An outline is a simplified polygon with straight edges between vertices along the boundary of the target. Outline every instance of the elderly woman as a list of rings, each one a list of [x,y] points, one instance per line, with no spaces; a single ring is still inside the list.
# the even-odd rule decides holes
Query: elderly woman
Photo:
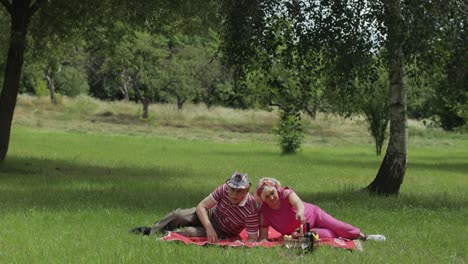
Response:
[[[264,239],[268,239],[268,229],[270,225],[277,231],[284,235],[289,235],[297,231],[301,224],[309,221],[311,229],[316,231],[321,238],[333,238],[340,237],[350,239],[372,240],[383,241],[387,239],[382,235],[366,235],[361,232],[360,229],[336,219],[317,206],[312,204],[303,202],[295,192],[287,187],[281,188],[280,182],[273,178],[261,178],[256,187],[255,198],[261,203],[260,212],[260,240]]]

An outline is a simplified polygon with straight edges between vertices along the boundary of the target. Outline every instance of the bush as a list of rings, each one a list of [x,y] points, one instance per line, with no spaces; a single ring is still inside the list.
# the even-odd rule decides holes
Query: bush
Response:
[[[49,92],[46,81],[41,78],[40,78],[36,80],[34,85],[33,87],[35,94],[39,97],[44,96],[48,96],[49,94]]]
[[[300,147],[304,138],[304,133],[300,113],[296,112],[280,111],[280,117],[278,123],[273,129],[273,133],[279,137],[279,144],[281,148],[282,154],[291,154],[296,152]]]
[[[69,113],[81,113],[79,114],[86,113],[91,113],[95,111],[99,106],[98,102],[94,99],[86,95],[83,94],[78,96],[68,108]]]
[[[59,84],[58,91],[62,94],[71,97],[75,97],[81,94],[87,94],[89,90],[89,86],[87,81],[87,77],[86,73],[82,70],[78,68],[72,67],[64,67],[61,73],[57,77],[57,83]]]
[[[368,90],[361,103],[360,108],[365,116],[368,130],[374,139],[376,154],[377,156],[381,155],[383,143],[387,136],[387,129],[390,117],[389,114],[389,104],[388,85],[389,81],[387,73],[382,73],[379,77],[373,84],[371,89]]]

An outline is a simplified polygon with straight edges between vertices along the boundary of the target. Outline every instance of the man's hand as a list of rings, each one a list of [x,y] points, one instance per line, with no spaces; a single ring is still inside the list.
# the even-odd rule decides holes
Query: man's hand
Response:
[[[208,240],[208,242],[218,242],[218,237],[216,232],[209,219],[208,213],[207,210],[213,207],[217,204],[211,197],[212,196],[207,196],[205,199],[200,202],[196,209],[197,216],[204,227],[206,231],[206,235]]]
[[[206,229],[206,233],[208,241],[209,242],[213,243],[218,242],[218,237],[216,232],[212,226]]]

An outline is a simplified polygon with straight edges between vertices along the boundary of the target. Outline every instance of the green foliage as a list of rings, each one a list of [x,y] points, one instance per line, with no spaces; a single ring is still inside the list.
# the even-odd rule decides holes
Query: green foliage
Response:
[[[226,93],[229,93],[229,75],[224,72],[218,62],[212,57],[218,46],[218,40],[215,33],[205,36],[188,35],[173,31],[173,35],[166,37],[161,34],[152,34],[142,31],[133,32],[124,25],[116,24],[116,31],[122,31],[123,36],[118,44],[111,49],[109,54],[105,51],[99,53],[103,60],[102,62],[96,61],[97,70],[92,73],[92,79],[101,78],[116,84],[122,97],[142,102],[176,102],[180,109],[185,102],[191,102],[195,100],[201,100],[211,105],[225,102]]]
[[[304,133],[302,125],[300,113],[293,113],[289,112],[281,111],[280,116],[278,123],[273,129],[273,133],[277,135],[282,154],[292,154],[299,150],[302,142],[304,138]]]
[[[364,114],[368,125],[368,129],[374,139],[376,154],[378,157],[381,153],[383,143],[387,136],[387,129],[389,121],[389,104],[388,85],[389,81],[388,74],[382,69],[377,73],[381,75],[376,81],[368,83],[363,83],[363,82],[356,84],[362,86],[361,89],[364,93],[362,96],[362,104],[360,105],[360,109]],[[371,86],[366,89],[365,86]]]
[[[293,41],[296,36],[294,31],[293,24],[291,20],[276,17],[276,19],[271,19],[272,32],[269,33],[273,43],[269,43],[269,46],[262,47],[258,47],[258,62],[254,65],[258,65],[258,69],[253,69],[246,73],[246,82],[248,88],[256,95],[259,105],[267,109],[274,106],[280,109],[280,122],[277,131],[281,139],[280,144],[283,153],[292,153],[300,147],[303,137],[299,112],[305,111],[314,117],[315,113],[310,107],[316,110],[316,99],[320,92],[320,68],[319,53],[311,49],[306,50],[300,45]],[[292,125],[294,127],[287,128],[288,125]],[[289,132],[293,133],[290,135],[286,134]]]
[[[28,65],[25,65],[21,78],[20,87],[20,93],[26,93],[33,94],[39,96],[48,95],[47,86],[45,86],[45,92],[43,86],[45,83],[43,79],[43,73],[39,64],[32,64]]]
[[[77,68],[73,67],[65,66],[57,76],[56,80],[58,84],[58,91],[64,95],[71,97],[75,97],[79,95],[88,93],[89,87],[87,81],[87,76],[84,70]]]
[[[48,90],[46,81],[41,78],[37,80],[34,86],[34,90],[36,95],[40,97],[43,96],[48,96],[49,94],[49,90]]]
[[[93,113],[98,107],[99,106],[95,99],[92,98],[84,94],[80,94],[76,96],[76,100],[75,100],[70,104],[66,106],[68,110],[69,113],[80,114],[86,114]]]

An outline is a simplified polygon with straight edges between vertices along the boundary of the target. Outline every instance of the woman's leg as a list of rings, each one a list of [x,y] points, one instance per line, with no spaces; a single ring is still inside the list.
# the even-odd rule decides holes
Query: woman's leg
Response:
[[[315,223],[314,228],[318,228],[329,229],[333,233],[335,233],[337,237],[341,237],[349,239],[355,239],[359,238],[361,233],[359,228],[357,228],[351,225],[336,219],[318,207],[315,208],[317,217]]]
[[[313,231],[317,232],[317,233],[319,236],[319,238],[336,238],[338,237],[334,232],[329,229],[323,228],[312,228]]]

